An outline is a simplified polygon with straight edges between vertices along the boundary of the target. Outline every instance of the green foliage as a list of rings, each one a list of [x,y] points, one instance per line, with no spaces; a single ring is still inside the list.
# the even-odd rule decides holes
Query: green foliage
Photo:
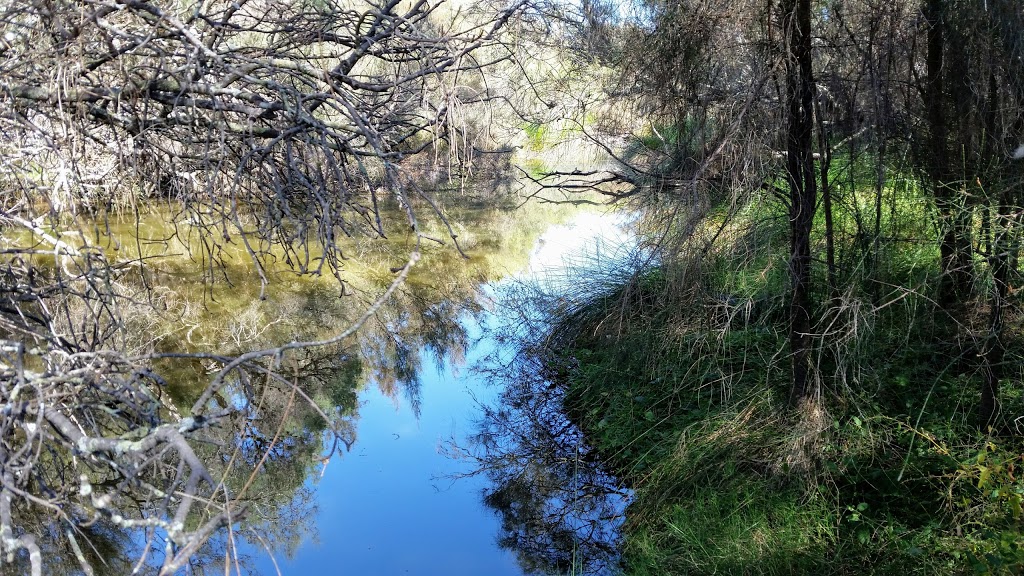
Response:
[[[527,136],[529,149],[536,152],[542,151],[548,143],[549,125],[539,122],[531,122],[524,125],[524,130]]]
[[[704,150],[711,139],[715,129],[714,122],[704,118],[686,117],[679,122],[664,124],[652,124],[648,130],[635,135],[633,140],[623,153],[623,158],[630,162],[638,162],[649,165],[647,175],[660,175],[669,176],[681,173],[685,174],[692,170],[704,155]]]
[[[963,539],[951,542],[952,554],[967,561],[977,574],[1020,574],[1024,569],[1024,460],[1019,443],[1008,445],[989,440],[973,455],[960,464],[949,493],[950,503],[958,516],[958,522],[963,528]]]
[[[891,174],[882,191],[883,209],[878,217],[871,162],[837,155],[833,167],[837,274],[843,293],[833,299],[826,288],[824,265],[815,268],[817,334],[813,356],[824,398],[814,409],[795,410],[788,405],[789,362],[787,357],[788,223],[784,209],[768,199],[754,196],[741,206],[714,207],[695,229],[679,226],[686,236],[654,268],[587,272],[602,279],[554,314],[547,364],[564,390],[564,408],[605,462],[635,493],[622,534],[622,567],[625,574],[1018,574],[1024,572],[1024,449],[1018,437],[978,440],[974,415],[981,374],[965,323],[982,333],[988,311],[958,317],[936,305],[936,273],[941,269],[936,243],[918,240],[934,234],[933,204],[910,177]],[[682,130],[661,127],[637,146],[652,151],[680,142]],[[1005,413],[1020,414],[1024,388],[1004,377],[1001,387]],[[1021,350],[1016,332],[1005,338],[1006,362],[1019,362]],[[818,217],[812,236],[816,252],[824,252],[825,221]],[[1012,326],[1019,326],[1018,311],[1010,310]],[[714,234],[714,246],[700,241]]]

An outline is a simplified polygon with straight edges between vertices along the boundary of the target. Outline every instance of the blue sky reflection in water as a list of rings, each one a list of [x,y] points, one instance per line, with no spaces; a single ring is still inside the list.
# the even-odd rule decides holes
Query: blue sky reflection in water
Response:
[[[315,485],[317,542],[303,542],[291,559],[279,555],[275,559],[282,574],[431,575],[523,575],[514,554],[499,547],[497,541],[501,527],[497,514],[483,504],[482,495],[491,482],[484,474],[453,480],[449,478],[472,471],[474,463],[445,456],[444,447],[451,440],[461,443],[474,432],[475,423],[480,417],[478,403],[496,400],[500,391],[467,368],[494,350],[494,342],[480,338],[482,328],[469,316],[462,319],[472,344],[463,365],[452,366],[451,361],[440,367],[425,359],[419,374],[421,407],[419,419],[403,394],[392,400],[371,384],[360,396],[357,439],[350,452],[333,458]],[[601,237],[607,246],[622,237],[624,220],[619,216],[584,213],[566,225],[552,226],[537,243],[526,271],[513,272],[510,278],[484,289],[486,293],[500,292],[501,282],[520,281],[531,276],[556,274],[570,255],[594,244],[592,238]],[[251,549],[255,570],[260,574],[277,574],[274,564],[264,550]],[[482,321],[494,320],[485,313]]]

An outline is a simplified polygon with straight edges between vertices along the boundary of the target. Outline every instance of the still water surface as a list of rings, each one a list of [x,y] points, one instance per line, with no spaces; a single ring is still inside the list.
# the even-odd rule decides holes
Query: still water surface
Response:
[[[349,451],[335,457],[307,483],[315,490],[310,522],[317,537],[304,540],[291,555],[277,553],[273,558],[260,548],[250,550],[258,574],[281,574],[479,575],[524,575],[515,555],[497,545],[502,522],[481,500],[490,481],[486,475],[470,475],[475,464],[445,455],[451,443],[463,445],[479,426],[480,405],[495,402],[501,391],[472,368],[496,349],[486,327],[499,320],[493,300],[509,284],[559,274],[574,253],[625,240],[625,222],[621,216],[583,213],[564,224],[552,225],[536,242],[525,269],[508,271],[504,278],[484,284],[476,297],[484,307],[480,314],[461,313],[459,320],[469,347],[454,358],[442,352],[434,361],[421,361],[412,380],[418,383],[414,395],[386,394],[372,382],[360,392],[354,444]],[[363,355],[374,353],[364,347]]]

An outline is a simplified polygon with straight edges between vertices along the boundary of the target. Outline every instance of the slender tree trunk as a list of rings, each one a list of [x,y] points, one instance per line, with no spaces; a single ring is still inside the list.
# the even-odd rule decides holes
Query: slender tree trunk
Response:
[[[882,29],[881,34],[888,37],[882,48],[875,48],[879,45],[875,41],[879,34],[873,34],[870,46],[871,54],[869,71],[873,95],[874,132],[877,143],[877,152],[875,166],[874,222],[869,272],[872,299],[876,304],[880,302],[882,289],[881,272],[883,257],[881,248],[884,195],[887,182],[888,142],[889,137],[887,124],[892,116],[890,108],[889,93],[890,82],[894,64],[893,60],[896,50],[893,44],[894,16],[887,12],[883,20],[877,25]],[[884,58],[876,58],[875,49],[883,50]]]
[[[815,117],[817,121],[818,136],[819,166],[821,189],[822,206],[825,218],[826,264],[829,295],[833,303],[838,302],[840,294],[837,275],[835,256],[835,239],[832,200],[832,187],[830,183],[829,174],[832,156],[832,150],[820,100],[820,95],[815,93]]]
[[[1001,182],[997,184],[1000,188],[997,204],[986,216],[995,215],[989,226],[988,254],[993,281],[991,289],[988,330],[979,355],[983,361],[982,372],[983,378],[978,413],[978,424],[982,431],[997,427],[1000,408],[999,395],[999,382],[1003,375],[1004,346],[1003,333],[1003,318],[1008,292],[1011,254],[1016,252],[1012,242],[1013,219],[1011,213],[1013,195],[1009,184]],[[981,162],[983,166],[988,165],[993,155],[993,143],[996,133],[999,104],[999,92],[996,75],[990,72],[988,96],[985,103],[985,140],[982,147]]]
[[[815,89],[812,71],[810,0],[783,0],[783,23],[786,41],[787,153],[787,176],[790,192],[790,228],[791,250],[789,265],[791,286],[789,343],[792,360],[792,384],[790,402],[795,406],[818,395],[811,370],[810,355],[812,342],[811,249],[810,239],[817,199],[817,184],[813,156],[813,104]]]
[[[880,141],[878,147],[876,165],[874,219],[873,241],[871,267],[870,271],[872,280],[872,293],[875,303],[880,300],[881,292],[880,271],[882,259],[881,248],[883,196],[886,183],[886,167],[887,137],[879,131]]]

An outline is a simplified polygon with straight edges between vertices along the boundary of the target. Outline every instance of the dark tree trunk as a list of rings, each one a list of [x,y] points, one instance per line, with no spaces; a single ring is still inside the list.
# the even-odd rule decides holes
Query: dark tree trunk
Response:
[[[826,259],[827,280],[830,298],[834,304],[838,301],[840,296],[835,259],[835,237],[832,202],[832,187],[830,183],[829,174],[832,157],[832,147],[823,113],[823,107],[820,101],[820,94],[816,94],[815,101],[815,114],[818,133],[819,168],[821,189],[822,206],[824,213],[825,221]]]
[[[812,343],[811,248],[810,239],[817,199],[817,185],[813,155],[813,104],[815,88],[812,72],[811,33],[811,0],[784,0],[782,4],[786,45],[787,148],[787,177],[790,193],[790,228],[791,250],[789,265],[791,286],[789,342],[792,360],[792,384],[790,402],[795,406],[818,395],[811,372],[810,356]]]
[[[973,256],[970,238],[970,220],[966,206],[958,206],[955,179],[950,165],[951,157],[949,150],[949,127],[946,111],[946,94],[944,82],[945,22],[945,0],[926,0],[923,13],[929,28],[927,33],[925,106],[929,135],[926,165],[932,191],[939,213],[941,224],[940,254],[942,273],[939,296],[939,303],[943,306],[951,306],[962,302],[970,293],[973,283]]]

